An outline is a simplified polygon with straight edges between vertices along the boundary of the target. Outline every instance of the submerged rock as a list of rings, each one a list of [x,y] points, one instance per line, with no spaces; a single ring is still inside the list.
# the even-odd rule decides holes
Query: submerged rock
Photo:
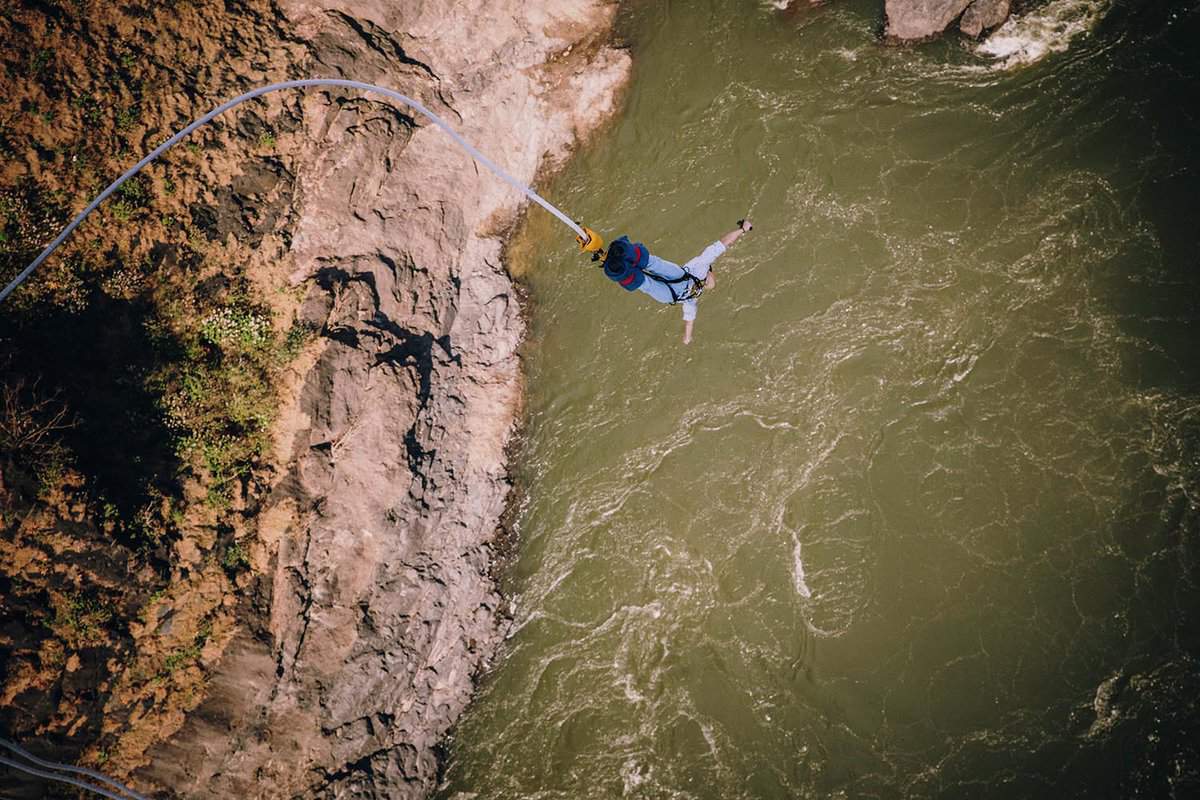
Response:
[[[1011,10],[1011,0],[974,0],[961,17],[959,26],[963,33],[977,39],[984,31],[997,27],[1007,19]]]
[[[948,28],[964,11],[971,4],[971,0],[886,0],[885,9],[886,19],[885,34],[887,38],[902,41],[913,41],[925,39],[938,35]]]

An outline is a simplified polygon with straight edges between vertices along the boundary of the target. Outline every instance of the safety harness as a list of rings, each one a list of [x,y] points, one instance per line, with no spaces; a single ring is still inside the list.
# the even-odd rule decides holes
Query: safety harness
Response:
[[[675,304],[699,297],[704,288],[704,281],[684,270],[684,275],[674,278],[669,278],[647,269],[650,254],[643,243],[631,243],[625,235],[611,243],[603,262],[603,268],[606,276],[628,291],[636,291],[648,277],[666,286],[672,298],[671,304]]]
[[[704,289],[704,282],[684,269],[684,274],[676,278],[667,278],[649,270],[642,270],[646,276],[665,285],[672,296],[671,304],[675,304],[699,297]],[[686,284],[681,294],[677,289],[678,284]]]

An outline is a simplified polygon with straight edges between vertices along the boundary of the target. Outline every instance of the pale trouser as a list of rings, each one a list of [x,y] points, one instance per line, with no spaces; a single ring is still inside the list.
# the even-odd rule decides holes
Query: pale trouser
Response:
[[[683,267],[650,254],[646,270],[670,279],[682,277],[687,273],[702,281],[707,277],[713,263],[726,249],[725,245],[718,241],[709,245],[701,254],[685,263]],[[670,287],[666,284],[648,276],[638,289],[659,302],[669,304],[674,302]],[[691,321],[696,318],[698,298],[681,301],[684,321]],[[676,294],[685,294],[690,288],[690,281],[673,284]]]

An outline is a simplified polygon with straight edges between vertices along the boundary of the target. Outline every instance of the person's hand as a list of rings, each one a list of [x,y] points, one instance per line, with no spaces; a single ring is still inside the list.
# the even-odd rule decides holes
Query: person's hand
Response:
[[[752,222],[748,219],[743,219],[738,221],[738,227],[744,232],[750,232],[753,228]]]

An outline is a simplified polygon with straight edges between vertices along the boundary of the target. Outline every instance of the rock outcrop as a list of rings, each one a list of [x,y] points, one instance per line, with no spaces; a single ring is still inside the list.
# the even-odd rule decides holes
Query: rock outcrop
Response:
[[[210,679],[208,697],[137,775],[138,781],[189,796],[423,797],[437,780],[436,747],[471,695],[473,678],[498,645],[500,602],[492,575],[493,542],[507,495],[505,453],[521,398],[517,345],[524,332],[516,294],[502,263],[503,234],[516,222],[520,195],[473,163],[440,131],[402,109],[366,96],[316,92],[302,102],[307,151],[299,158],[291,282],[311,285],[301,313],[324,333],[278,434],[287,474],[273,490],[259,519],[259,540],[274,553],[272,573],[243,604],[247,624],[228,646]],[[313,75],[344,76],[379,83],[417,97],[519,178],[530,182],[541,167],[564,158],[578,138],[610,114],[629,67],[628,55],[605,46],[616,6],[602,3],[360,3],[290,1],[281,6],[289,27],[312,48]]]
[[[972,0],[886,0],[885,8],[886,20],[885,34],[888,38],[906,41],[926,39],[941,33],[962,14]]]
[[[1010,12],[1010,0],[885,0],[885,37],[894,41],[918,41],[931,38],[942,33],[961,17],[960,28],[970,36],[977,37],[985,30],[995,27],[1004,21]]]
[[[1011,10],[1011,0],[974,0],[963,14],[959,22],[960,30],[967,35],[977,39],[983,32],[998,26],[1008,18]]]

